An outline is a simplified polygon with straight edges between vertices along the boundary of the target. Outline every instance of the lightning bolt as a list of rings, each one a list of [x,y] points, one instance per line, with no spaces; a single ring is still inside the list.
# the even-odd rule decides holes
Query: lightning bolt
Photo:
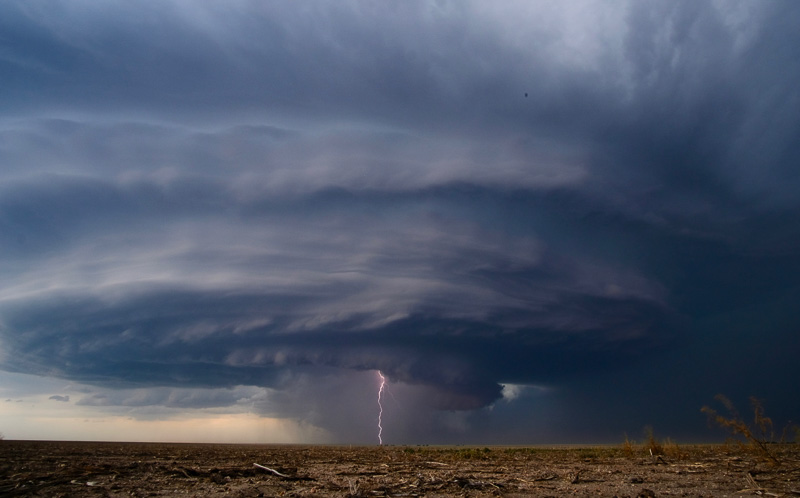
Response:
[[[386,381],[384,376],[381,371],[378,371],[378,375],[380,378],[380,387],[379,387],[377,400],[379,409],[378,420],[378,435],[379,445],[382,445],[382,418],[383,410],[382,401],[382,397],[384,390]]]

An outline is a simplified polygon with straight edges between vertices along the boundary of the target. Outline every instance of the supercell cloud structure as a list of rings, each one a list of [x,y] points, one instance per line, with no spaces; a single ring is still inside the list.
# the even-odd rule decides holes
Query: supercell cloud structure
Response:
[[[394,386],[409,420],[423,413],[438,420],[415,428],[396,419],[396,440],[527,442],[549,433],[589,438],[587,420],[607,421],[612,437],[622,424],[661,424],[678,434],[694,435],[704,421],[697,411],[717,393],[764,396],[777,415],[789,416],[800,408],[787,379],[798,378],[800,278],[800,6],[791,1],[515,2],[398,2],[377,6],[367,2],[174,2],[4,2],[0,9],[0,165],[0,369],[100,386],[108,391],[72,399],[81,406],[223,407],[246,403],[263,413],[306,420],[330,430],[341,440],[373,437],[340,404],[374,401],[368,372],[380,369]],[[541,412],[562,413],[556,426]]]

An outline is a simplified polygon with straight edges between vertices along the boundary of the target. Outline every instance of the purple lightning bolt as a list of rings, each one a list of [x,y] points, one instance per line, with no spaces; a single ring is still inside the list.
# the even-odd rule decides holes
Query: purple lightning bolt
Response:
[[[382,400],[382,396],[385,386],[385,378],[382,373],[383,372],[378,371],[378,375],[380,378],[380,385],[377,398],[379,410],[378,419],[378,435],[379,445],[382,445],[382,415],[383,411]]]

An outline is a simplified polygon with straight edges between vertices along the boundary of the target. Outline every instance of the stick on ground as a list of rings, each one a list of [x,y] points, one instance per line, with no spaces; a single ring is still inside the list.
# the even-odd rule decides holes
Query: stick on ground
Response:
[[[276,470],[267,467],[254,462],[254,466],[267,471],[279,477],[290,479],[292,479],[292,476],[289,476],[281,473]]]

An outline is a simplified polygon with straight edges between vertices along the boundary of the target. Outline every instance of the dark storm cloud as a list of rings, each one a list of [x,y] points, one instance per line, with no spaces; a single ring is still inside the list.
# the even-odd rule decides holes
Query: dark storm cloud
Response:
[[[798,7],[792,2],[667,2],[470,4],[405,2],[379,9],[367,3],[186,5],[172,1],[143,6],[7,2],[1,8],[0,101],[9,112],[0,122],[0,334],[4,369],[134,389],[86,397],[78,403],[102,406],[234,407],[242,399],[263,411],[326,423],[314,403],[330,407],[347,384],[370,387],[365,371],[380,369],[414,401],[444,410],[497,406],[499,420],[514,411],[497,403],[504,383],[563,387],[550,397],[565,406],[652,404],[639,379],[677,404],[688,385],[709,399],[721,389],[740,395],[764,386],[777,398],[792,399],[774,379],[799,373],[790,358],[800,321],[793,310],[800,271],[800,148]],[[771,368],[746,381],[732,364],[772,343]],[[351,413],[339,412],[327,425],[352,436]],[[271,388],[269,396],[240,395],[245,385]],[[474,423],[500,434],[490,420],[477,417]],[[797,410],[797,403],[785,400],[779,413]],[[226,388],[213,395],[192,390],[200,387]],[[706,399],[692,399],[684,408],[692,412]],[[468,419],[441,419],[456,428]]]

